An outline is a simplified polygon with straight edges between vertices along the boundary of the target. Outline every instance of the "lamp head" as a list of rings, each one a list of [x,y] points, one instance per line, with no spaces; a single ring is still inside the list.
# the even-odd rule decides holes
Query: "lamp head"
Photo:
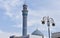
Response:
[[[55,26],[55,23],[52,23],[52,26]]]
[[[42,24],[45,24],[45,21],[42,21]]]

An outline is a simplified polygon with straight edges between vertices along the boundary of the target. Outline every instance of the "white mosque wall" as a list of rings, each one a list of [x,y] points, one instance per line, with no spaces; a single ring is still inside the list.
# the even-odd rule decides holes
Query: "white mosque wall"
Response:
[[[34,35],[29,35],[29,38],[42,38],[42,36]]]

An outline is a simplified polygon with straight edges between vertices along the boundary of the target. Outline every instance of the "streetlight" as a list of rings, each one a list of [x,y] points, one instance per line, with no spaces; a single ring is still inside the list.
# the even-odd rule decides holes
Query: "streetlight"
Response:
[[[49,37],[50,38],[50,24],[52,24],[52,26],[56,26],[55,25],[53,18],[51,18],[48,16],[44,16],[42,20],[42,24],[46,24],[44,23],[47,22],[48,29],[48,33]]]

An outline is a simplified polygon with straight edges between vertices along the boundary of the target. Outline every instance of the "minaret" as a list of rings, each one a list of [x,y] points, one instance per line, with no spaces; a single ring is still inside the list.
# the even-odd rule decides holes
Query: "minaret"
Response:
[[[22,12],[23,18],[23,36],[26,36],[27,34],[27,17],[28,13],[27,6],[26,4],[23,4],[23,8]]]

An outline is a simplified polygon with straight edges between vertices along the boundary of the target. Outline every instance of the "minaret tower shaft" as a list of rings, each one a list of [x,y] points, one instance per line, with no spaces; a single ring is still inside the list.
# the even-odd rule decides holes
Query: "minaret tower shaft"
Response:
[[[27,34],[27,17],[28,13],[27,6],[26,4],[23,4],[23,8],[22,12],[23,18],[23,36],[26,36]]]

